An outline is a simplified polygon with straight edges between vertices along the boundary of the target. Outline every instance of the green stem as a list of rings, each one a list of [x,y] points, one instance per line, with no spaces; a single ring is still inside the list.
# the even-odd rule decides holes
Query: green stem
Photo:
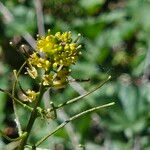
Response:
[[[45,91],[45,87],[44,89],[42,82],[39,90],[40,93],[37,99],[34,107],[32,113],[31,111],[31,115],[29,121],[27,125],[27,127],[25,131],[26,132],[27,132],[26,136],[22,139],[20,144],[18,150],[24,150],[24,146],[25,146],[29,136],[34,123],[37,117],[37,108],[39,105],[42,99],[43,95]]]
[[[12,99],[13,103],[13,107],[15,116],[18,129],[19,135],[20,137],[22,135],[22,131],[21,126],[19,119],[19,117],[17,111],[16,104],[14,100],[15,99]],[[14,98],[15,94],[15,90],[18,80],[18,78],[23,68],[26,64],[27,61],[25,61],[20,68],[17,73],[15,72],[14,71],[15,79],[12,89],[12,95]]]
[[[99,109],[111,106],[115,104],[115,102],[112,102],[101,106],[95,107],[88,110],[82,112],[76,115],[75,115],[67,120],[65,121],[61,124],[54,130],[50,133],[44,137],[35,144],[36,147],[40,145],[42,143],[48,138],[52,135],[56,133],[56,132],[62,128],[67,124],[72,121],[89,113],[93,112]]]
[[[21,102],[22,101],[16,98],[11,94],[5,90],[4,90],[0,88],[0,91],[6,94],[12,99],[19,104],[25,108],[26,108],[31,111],[33,110],[33,108]]]
[[[74,103],[87,96],[96,91],[100,88],[107,82],[111,79],[111,76],[108,77],[108,78],[94,88],[88,92],[82,95],[72,99],[63,103],[58,105],[59,106],[55,106],[55,110],[56,109],[60,108],[66,105]],[[51,111],[53,111],[52,109]]]

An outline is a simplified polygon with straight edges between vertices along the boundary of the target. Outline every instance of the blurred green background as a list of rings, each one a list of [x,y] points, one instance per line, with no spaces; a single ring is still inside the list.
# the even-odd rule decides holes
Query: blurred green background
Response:
[[[114,101],[116,102],[115,106],[98,111],[75,121],[65,128],[54,135],[46,142],[41,145],[41,147],[56,150],[67,150],[78,149],[78,144],[83,145],[86,150],[141,150],[150,150],[150,37],[150,0],[43,0],[40,6],[39,0],[0,0],[0,87],[11,91],[12,83],[14,79],[12,70],[20,67],[24,60],[21,54],[20,44],[26,44],[27,50],[31,49],[29,43],[34,47],[34,43],[30,36],[31,34],[35,40],[40,27],[41,34],[44,34],[42,19],[43,12],[43,16],[45,31],[51,29],[52,34],[58,31],[72,31],[73,35],[82,34],[81,42],[83,46],[82,51],[83,54],[76,65],[72,67],[72,77],[82,79],[89,78],[92,80],[88,83],[80,83],[85,89],[89,89],[110,75],[112,76],[112,80],[109,82],[98,91],[85,98],[86,99],[63,109],[60,113],[56,122],[52,121],[48,123],[39,119],[35,124],[31,138],[31,143],[37,140],[59,124],[67,117],[92,107]],[[4,131],[9,137],[17,137],[17,134],[11,100],[4,94],[0,93],[0,129]],[[53,90],[49,93],[53,102],[57,104],[68,99],[78,96],[78,93],[69,85],[65,90]],[[36,90],[36,86],[31,79],[22,73],[20,80],[24,89],[32,87]],[[24,128],[26,125],[29,112],[18,106],[18,111]],[[5,149],[6,144],[12,144],[0,137],[0,149]],[[79,92],[83,93],[84,91],[79,85],[73,85],[74,88],[81,88]],[[13,47],[9,45],[9,41],[13,41],[14,45]],[[39,20],[39,26],[37,23],[37,15]],[[43,6],[41,14],[39,9]],[[18,90],[18,94],[21,92]]]

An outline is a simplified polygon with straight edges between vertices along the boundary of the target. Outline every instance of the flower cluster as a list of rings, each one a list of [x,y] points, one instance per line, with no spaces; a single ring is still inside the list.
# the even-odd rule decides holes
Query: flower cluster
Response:
[[[25,92],[27,93],[22,95],[24,96],[24,101],[26,101],[33,102],[36,98],[39,93],[37,91],[37,93],[34,91],[29,89]]]
[[[68,82],[68,77],[71,71],[69,68],[71,65],[76,63],[78,56],[82,53],[78,50],[82,47],[77,42],[80,36],[80,33],[78,36],[75,40],[72,39],[72,35],[71,32],[66,32],[62,33],[58,32],[54,35],[50,34],[48,31],[48,35],[40,37],[37,38],[36,52],[32,53],[29,57],[27,61],[28,65],[27,69],[27,73],[34,79],[41,77],[41,83],[45,86],[47,86],[57,88],[61,88],[65,87]]]
[[[31,65],[36,66],[39,68],[43,68],[46,72],[50,67],[50,63],[51,65],[50,61],[47,60],[38,56],[37,53],[33,53],[28,60],[28,61]]]
[[[54,35],[52,35],[50,34],[45,37],[40,37],[37,41],[37,50],[41,52],[44,52],[46,55],[50,60],[53,65],[54,68],[60,65],[67,66],[65,67],[72,65],[70,64],[75,64],[76,60],[77,62],[78,55],[81,53],[77,50],[82,46],[77,44],[76,39],[73,43],[72,41],[72,37],[71,32],[65,32],[61,34],[62,33],[58,32]]]

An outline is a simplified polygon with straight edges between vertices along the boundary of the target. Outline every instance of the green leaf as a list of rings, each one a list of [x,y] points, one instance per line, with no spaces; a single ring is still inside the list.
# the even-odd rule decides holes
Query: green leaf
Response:
[[[121,83],[119,86],[119,92],[118,94],[120,95],[118,95],[120,99],[123,109],[123,110],[125,113],[127,117],[130,121],[134,121],[136,119],[137,115],[137,108],[138,98],[136,86],[135,88],[133,85],[124,83]]]

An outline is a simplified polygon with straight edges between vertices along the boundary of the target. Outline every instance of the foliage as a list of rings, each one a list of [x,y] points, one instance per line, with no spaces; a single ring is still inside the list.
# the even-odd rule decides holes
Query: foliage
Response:
[[[89,0],[43,0],[44,25],[47,31],[50,27],[52,33],[59,31],[72,31],[74,38],[79,32],[83,37],[81,40],[83,46],[82,51],[83,55],[81,56],[77,65],[73,66],[71,75],[73,78],[86,79],[90,78],[90,83],[80,83],[86,89],[100,81],[110,74],[113,78],[100,91],[85,98],[86,100],[82,101],[64,109],[65,113],[70,116],[76,113],[94,106],[99,105],[115,100],[117,104],[107,111],[105,109],[99,112],[94,113],[73,123],[79,142],[84,145],[86,149],[101,149],[109,147],[115,150],[124,148],[126,150],[135,149],[138,145],[141,149],[146,150],[150,148],[149,137],[150,139],[150,115],[149,111],[150,105],[150,85],[149,81],[150,73],[150,65],[149,61],[150,55],[150,43],[149,39],[150,31],[150,21],[149,17],[150,11],[150,2],[147,0],[97,0],[93,1]],[[24,35],[28,32],[35,38],[38,28],[36,24],[36,14],[34,1],[19,0],[21,1],[2,0],[1,2],[6,6],[13,16],[13,18],[9,24],[0,12],[0,29],[1,33],[0,38],[0,57],[1,61],[0,66],[0,79],[1,87],[10,90],[13,78],[11,73],[13,69],[18,69],[22,63],[22,55],[16,51],[20,50],[19,45],[28,43],[19,35]],[[0,94],[1,101],[0,110],[0,128],[5,130],[6,134],[13,137],[17,137],[16,130],[14,126],[14,116],[12,115],[12,107],[8,97],[4,94]],[[69,135],[66,128],[56,133],[43,147],[51,146],[51,148],[56,149],[60,146],[63,149],[73,149]],[[77,96],[77,93],[68,86],[67,89],[52,90],[50,93],[56,104],[70,98]],[[40,121],[39,125],[36,125],[31,140],[33,143],[48,131],[49,127],[45,122]],[[31,80],[22,74],[22,87],[26,89],[31,88],[37,89],[37,85]],[[28,114],[29,113],[20,108],[19,112],[22,117],[21,122],[25,124]],[[54,128],[65,119],[59,117],[58,122],[52,123],[51,128]],[[9,41],[15,43],[16,49],[8,45]],[[9,141],[1,140],[0,145],[3,145]],[[36,133],[38,129],[42,129],[38,136]],[[31,49],[27,47],[27,52]]]

